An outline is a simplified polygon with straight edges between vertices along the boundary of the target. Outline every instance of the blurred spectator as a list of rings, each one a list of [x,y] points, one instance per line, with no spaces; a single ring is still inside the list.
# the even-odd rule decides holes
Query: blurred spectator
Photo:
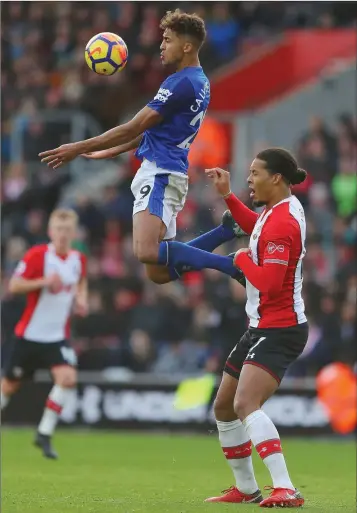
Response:
[[[44,243],[48,240],[45,228],[46,218],[45,213],[41,210],[29,210],[25,223],[25,229],[23,235],[27,242],[29,247],[38,244]]]
[[[5,254],[3,264],[2,262],[2,267],[6,275],[10,276],[14,271],[18,263],[21,259],[23,255],[27,248],[26,244],[23,238],[17,237],[12,237],[8,242],[6,246]]]
[[[9,165],[5,173],[3,184],[3,188],[4,198],[11,201],[16,200],[19,198],[26,188],[28,184],[24,165],[20,163]]]
[[[339,174],[334,177],[332,181],[332,191],[335,202],[336,202],[338,214],[342,217],[348,217],[355,213],[357,209],[357,184],[356,167],[349,167],[347,168],[342,168]]]
[[[145,331],[139,330],[134,330],[130,336],[128,344],[123,350],[121,358],[121,365],[135,372],[147,372],[151,370],[151,365],[154,360],[155,354],[151,339]]]
[[[238,38],[240,33],[239,23],[229,15],[229,4],[225,2],[216,2],[213,6],[211,19],[207,23],[208,40],[216,57],[218,62],[220,61],[223,63],[229,60],[236,55]]]
[[[322,120],[316,117],[312,117],[310,121],[310,129],[303,137],[300,142],[299,155],[299,160],[301,165],[304,169],[308,169],[313,182],[323,182],[329,184],[331,180],[336,172],[336,139],[323,124]]]
[[[330,205],[330,194],[329,189],[325,183],[314,183],[309,190],[309,210],[311,217],[314,221],[314,225],[318,234],[319,233],[321,237],[321,241],[325,244],[325,249],[331,246],[333,235],[333,224],[334,214]]]

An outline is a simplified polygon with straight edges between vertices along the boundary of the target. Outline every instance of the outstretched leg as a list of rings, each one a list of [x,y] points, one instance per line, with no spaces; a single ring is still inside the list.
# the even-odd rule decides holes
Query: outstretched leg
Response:
[[[202,269],[208,267],[220,270],[233,277],[237,276],[237,270],[233,265],[232,258],[209,254],[222,244],[244,234],[232,218],[228,210],[223,216],[221,225],[187,243],[178,243],[171,241],[160,242],[166,234],[166,227],[161,219],[151,214],[147,210],[137,213],[134,217],[133,233],[134,241],[134,252],[140,261],[146,264],[147,275],[153,282],[161,284],[178,279],[183,272]],[[147,261],[157,259],[161,257],[159,252],[165,244],[174,244],[175,258],[171,264],[161,260],[159,265]],[[208,260],[207,255],[213,257]]]

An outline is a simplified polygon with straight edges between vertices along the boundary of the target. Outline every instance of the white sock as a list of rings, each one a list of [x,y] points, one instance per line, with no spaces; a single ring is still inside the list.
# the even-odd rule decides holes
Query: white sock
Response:
[[[66,388],[63,388],[58,385],[54,385],[47,399],[43,415],[41,419],[40,423],[38,427],[38,432],[41,434],[50,436],[53,434],[63,407],[70,392],[70,389]]]
[[[263,460],[271,475],[274,488],[285,488],[293,490],[295,489],[290,479],[285,460],[282,451],[280,438],[277,430],[270,418],[261,410],[257,410],[249,415],[244,419],[243,423],[258,453]]]
[[[230,422],[216,421],[219,434],[219,439],[224,453],[228,463],[232,469],[236,482],[236,486],[240,491],[249,495],[255,493],[258,489],[258,485],[255,478],[251,454],[251,442],[245,428],[240,420],[235,420]]]
[[[1,390],[1,404],[0,402],[1,408],[1,412],[8,404],[11,396],[4,394]]]

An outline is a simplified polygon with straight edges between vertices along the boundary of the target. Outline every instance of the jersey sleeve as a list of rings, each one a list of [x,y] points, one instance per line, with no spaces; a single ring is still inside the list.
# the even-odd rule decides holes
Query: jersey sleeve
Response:
[[[246,234],[249,235],[251,234],[258,218],[258,214],[250,209],[232,193],[225,199],[225,201],[231,213],[233,218]]]
[[[35,279],[43,277],[44,271],[44,262],[45,248],[41,247],[35,247],[27,251],[22,259],[18,264],[14,272],[14,276],[26,279]]]
[[[195,94],[194,89],[190,81],[186,77],[175,83],[168,81],[163,83],[154,98],[146,105],[150,108],[156,111],[165,119],[171,116],[182,109],[182,106],[189,105],[195,98]]]
[[[263,267],[267,264],[276,264],[288,266],[290,251],[292,243],[292,237],[291,235],[293,228],[289,223],[274,224],[265,232],[263,244],[264,242]]]

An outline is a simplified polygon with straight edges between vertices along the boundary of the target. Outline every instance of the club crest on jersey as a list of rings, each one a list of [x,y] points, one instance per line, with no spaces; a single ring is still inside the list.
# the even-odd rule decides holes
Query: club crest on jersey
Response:
[[[284,251],[284,246],[282,245],[277,245],[271,242],[269,242],[267,249],[268,253],[271,254],[272,254],[276,251],[283,253]]]

